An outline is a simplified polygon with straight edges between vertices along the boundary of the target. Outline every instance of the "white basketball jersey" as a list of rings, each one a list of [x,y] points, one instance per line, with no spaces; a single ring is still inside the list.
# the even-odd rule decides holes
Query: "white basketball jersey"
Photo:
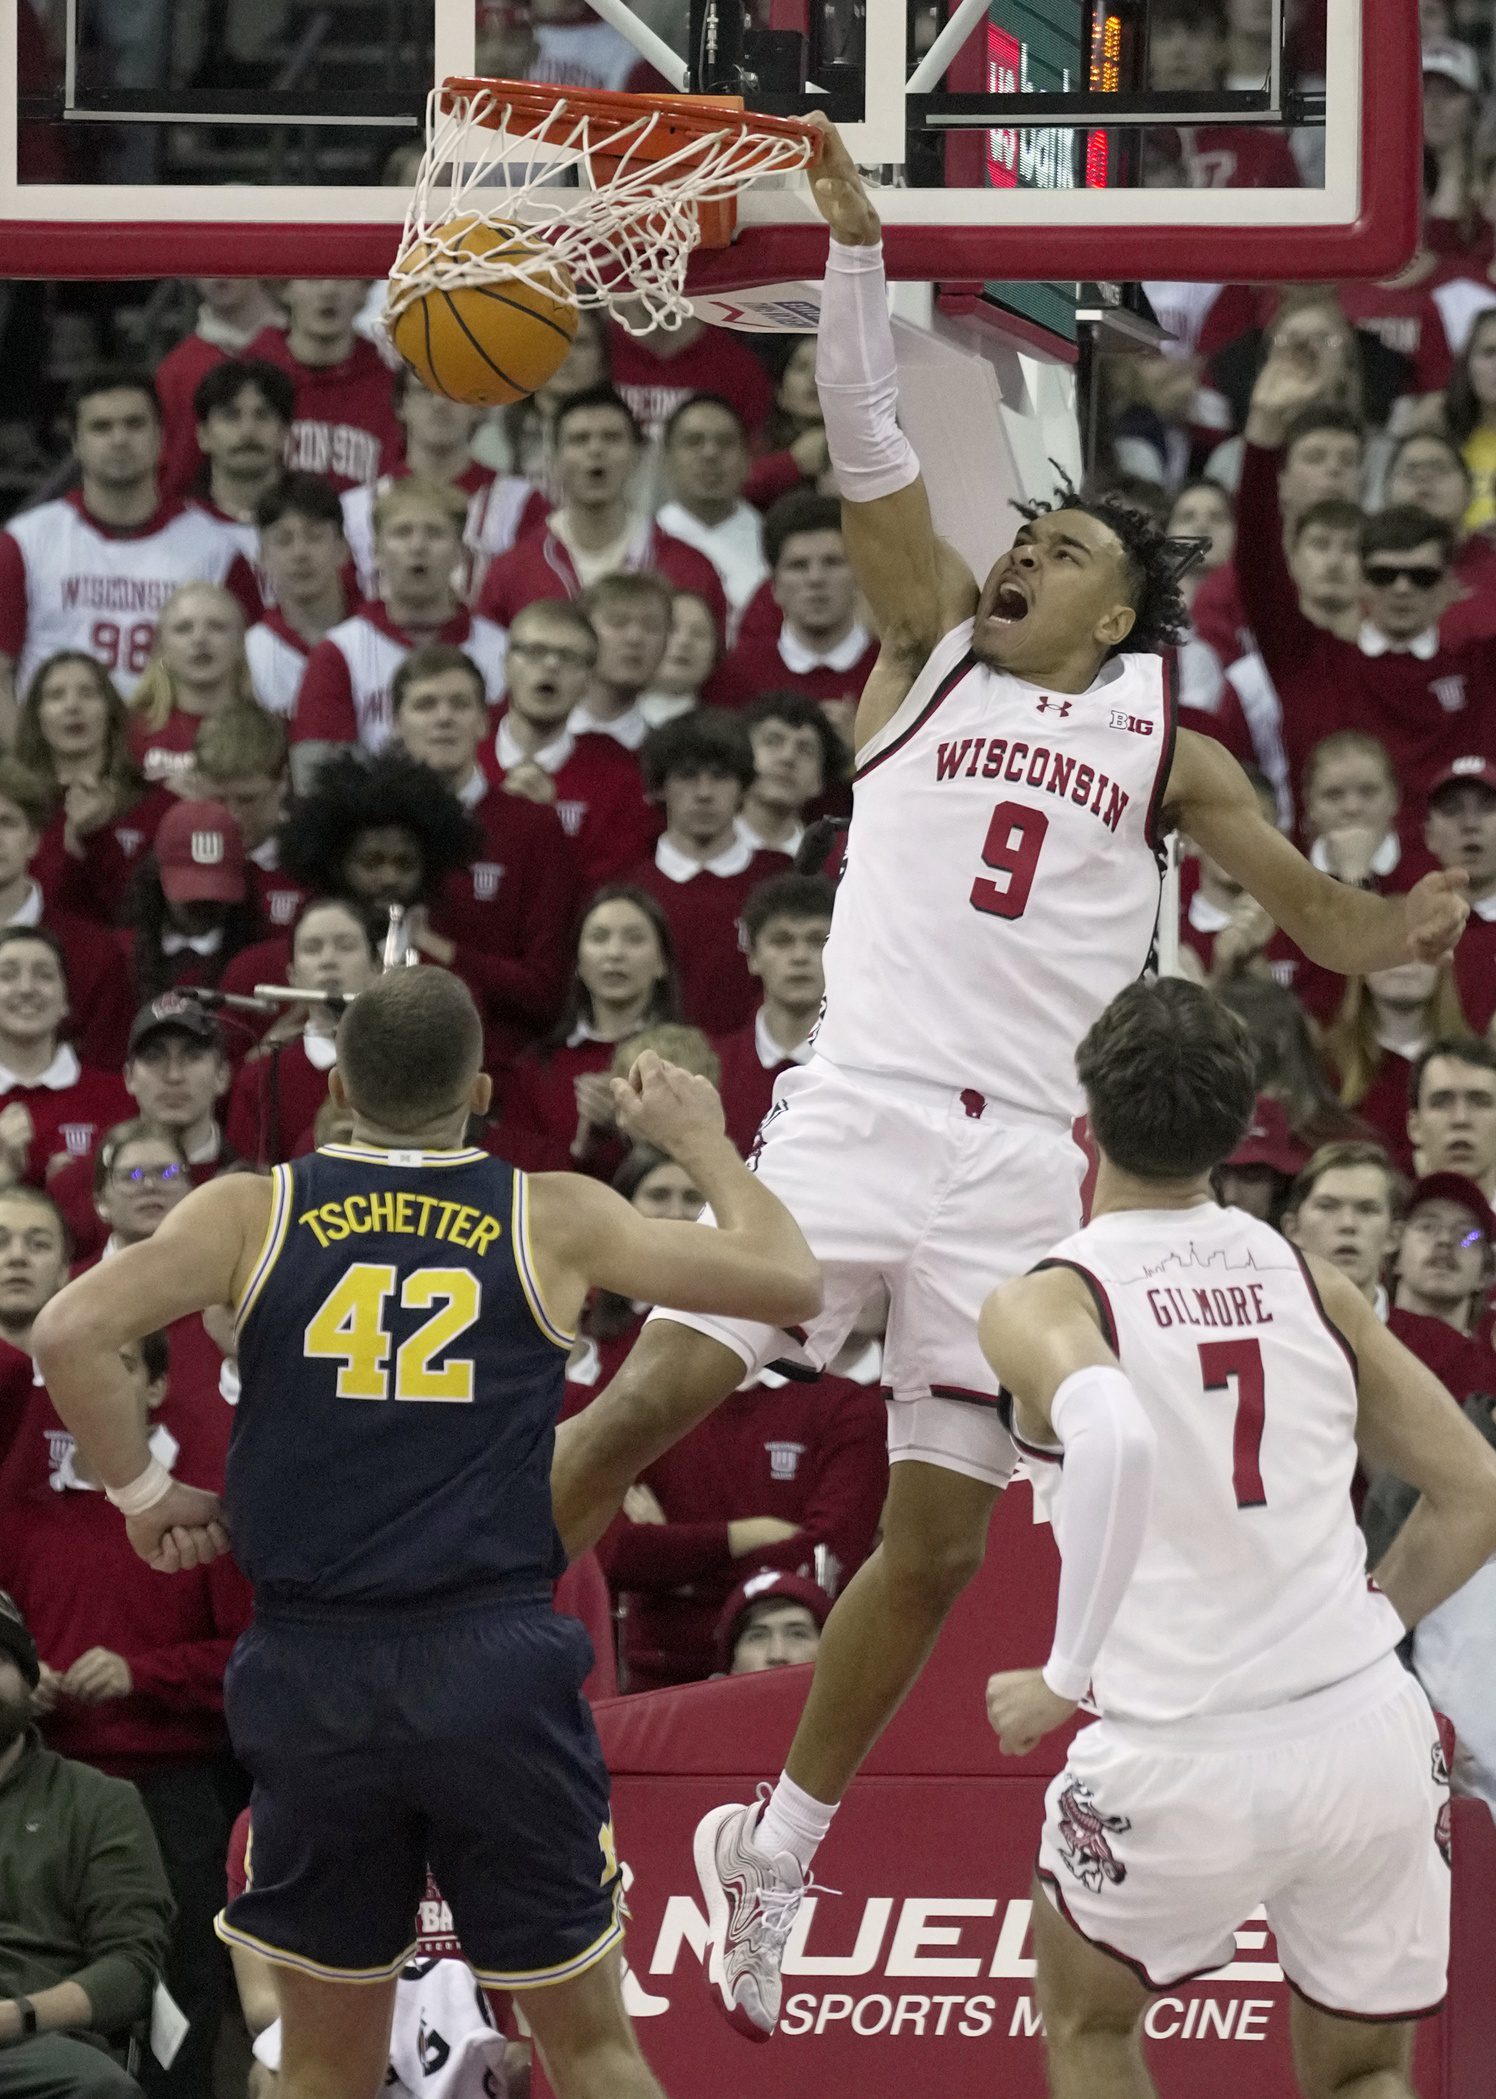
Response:
[[[1157,1435],[1155,1496],[1141,1559],[1093,1672],[1093,1701],[1104,1717],[1154,1722],[1275,1707],[1351,1676],[1395,1649],[1405,1630],[1390,1602],[1368,1582],[1363,1538],[1351,1510],[1357,1399],[1355,1359],[1327,1319],[1297,1251],[1273,1229],[1242,1211],[1208,1204],[1187,1210],[1109,1212],[1056,1247],[1051,1257],[1086,1276],[1114,1348]],[[1062,1555],[1066,1545],[1062,1468],[1028,1450],[1037,1497],[1052,1508]]]
[[[26,631],[16,670],[16,688],[23,693],[38,666],[58,650],[79,650],[104,666],[121,694],[128,697],[150,659],[160,612],[177,587],[191,580],[224,584],[240,553],[233,531],[197,508],[167,503],[146,526],[133,531],[103,527],[84,510],[76,493],[26,511],[11,519],[5,530],[21,549],[26,574]]]
[[[1068,1123],[1081,1106],[1071,1059],[1080,1039],[1114,995],[1143,971],[1152,947],[1162,886],[1154,833],[1173,750],[1174,710],[1162,658],[1139,654],[1113,658],[1085,694],[1054,694],[975,661],[969,620],[941,641],[896,715],[859,755],[846,863],[825,955],[826,1001],[815,1052],[844,1068],[936,1082]]]
[[[272,612],[247,630],[245,648],[255,695],[261,707],[288,720],[294,712],[296,699],[310,652],[309,646],[284,620],[278,612]]]
[[[396,672],[413,649],[410,637],[392,624],[377,600],[330,630],[326,638],[345,658],[361,748],[372,754],[384,749],[393,734],[392,686]],[[483,678],[489,703],[494,704],[504,692],[507,632],[484,617],[460,613],[441,631],[440,640],[452,642],[471,658]]]

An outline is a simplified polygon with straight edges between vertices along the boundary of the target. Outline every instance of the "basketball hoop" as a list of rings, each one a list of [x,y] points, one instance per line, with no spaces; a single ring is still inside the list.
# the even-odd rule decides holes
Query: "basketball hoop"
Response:
[[[679,325],[691,315],[684,288],[689,257],[697,246],[724,247],[731,241],[739,195],[749,183],[807,168],[819,158],[820,132],[804,120],[756,116],[743,110],[741,98],[637,94],[453,77],[429,98],[427,140],[391,281],[387,318],[392,324],[415,299],[430,293],[521,281],[554,289],[556,260],[566,266],[579,306],[604,307],[631,333]],[[496,229],[521,225],[538,233],[537,253],[473,253],[465,241],[475,222]]]

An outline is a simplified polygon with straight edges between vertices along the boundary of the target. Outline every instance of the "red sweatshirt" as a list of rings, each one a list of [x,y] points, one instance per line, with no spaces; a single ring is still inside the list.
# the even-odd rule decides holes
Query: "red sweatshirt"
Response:
[[[1484,1034],[1496,1016],[1496,898],[1488,898],[1472,907],[1470,918],[1455,950],[1454,975],[1467,1021],[1478,1033]]]
[[[208,372],[229,358],[229,352],[211,343],[195,331],[169,350],[155,369],[154,378],[162,412],[163,442],[157,477],[164,495],[186,497],[196,484],[199,473],[206,463],[198,445],[193,401],[196,389]]]
[[[736,1585],[757,1566],[812,1571],[814,1548],[823,1544],[836,1556],[844,1584],[871,1549],[887,1487],[884,1405],[879,1392],[830,1375],[810,1383],[758,1384],[734,1395],[641,1476],[667,1514],[663,1525],[616,1519],[598,1549],[613,1590],[630,1595],[623,1642],[632,1689],[696,1679],[712,1671],[712,1632],[721,1606]],[[769,1515],[799,1526],[793,1538],[734,1559],[727,1546],[730,1520]]]
[[[455,969],[473,989],[484,1015],[487,1067],[496,1073],[557,1020],[565,994],[573,928],[582,895],[577,852],[554,809],[505,792],[478,775],[479,799],[463,798],[485,834],[480,856],[450,878],[430,917],[433,929],[456,944]]]
[[[134,1683],[128,1695],[91,1706],[63,1697],[43,1727],[49,1748],[126,1777],[164,1761],[212,1757],[227,1745],[223,1719],[223,1675],[232,1647],[252,1619],[252,1592],[232,1560],[224,1557],[204,1568],[163,1580],[134,1553],[121,1518],[101,1491],[72,1487],[57,1491],[47,1487],[9,1506],[0,1540],[0,1583],[15,1596],[33,1632],[40,1656],[62,1673],[87,1650],[99,1645],[125,1658]]]
[[[713,1045],[722,1066],[718,1090],[723,1103],[727,1137],[745,1157],[771,1104],[774,1083],[782,1073],[792,1068],[798,1060],[780,1055],[766,1065],[761,1054],[758,1030],[759,1015],[734,1032],[714,1039]]]
[[[107,1129],[137,1113],[135,1103],[117,1072],[99,1070],[80,1064],[73,1052],[65,1048],[58,1052],[42,1081],[6,1086],[0,1072],[0,1110],[18,1103],[26,1108],[31,1118],[33,1134],[25,1178],[36,1187],[46,1187],[50,1162],[91,1156],[98,1141]]]
[[[1413,818],[1432,779],[1463,752],[1496,747],[1496,640],[1473,640],[1452,646],[1441,638],[1430,657],[1403,648],[1370,655],[1359,643],[1343,641],[1314,625],[1302,612],[1282,547],[1282,525],[1277,492],[1278,454],[1248,443],[1238,505],[1238,531],[1254,556],[1240,574],[1244,606],[1282,704],[1283,739],[1295,791],[1301,785],[1306,761],[1317,743],[1334,731],[1353,727],[1378,738],[1386,746],[1403,789],[1405,812]]]
[[[554,809],[568,838],[574,843],[583,895],[621,876],[622,871],[650,849],[659,829],[657,816],[645,798],[637,759],[612,737],[598,733],[575,735],[564,729],[530,761],[511,746],[501,714],[493,741],[485,744],[479,758],[489,778],[501,786],[509,770],[524,762],[536,763],[554,782]]]
[[[502,1118],[488,1140],[491,1151],[525,1171],[586,1171],[601,1179],[610,1179],[626,1149],[616,1137],[595,1133],[586,1157],[577,1160],[571,1153],[579,1122],[575,1086],[577,1076],[608,1072],[617,1046],[588,1038],[562,1046],[543,1060],[533,1049],[516,1058],[504,1080]]]
[[[726,1034],[748,1023],[756,1007],[758,986],[749,973],[740,924],[742,908],[752,889],[791,866],[786,855],[734,845],[712,866],[699,868],[682,879],[683,863],[666,838],[661,840],[654,857],[637,862],[623,878],[653,896],[664,910],[673,932],[684,1020],[710,1034]]]
[[[260,1171],[296,1156],[328,1094],[328,1072],[312,1064],[300,1037],[267,1050],[262,1045],[248,1057],[232,1082],[225,1119],[225,1137],[233,1152]]]
[[[358,337],[349,356],[333,366],[305,366],[291,354],[285,332],[271,325],[254,337],[243,353],[246,359],[263,359],[288,373],[296,384],[295,416],[287,451],[287,469],[323,475],[340,492],[357,484],[374,482],[401,457],[403,433],[393,410],[393,375],[371,343]]]
[[[583,587],[568,549],[548,526],[525,535],[489,565],[477,601],[477,612],[506,630],[520,609],[539,600],[576,599]],[[705,555],[651,523],[646,524],[635,537],[621,566],[623,572],[657,572],[675,588],[700,595],[712,609],[720,636],[727,630],[727,607],[719,573]]]
[[[858,700],[878,657],[878,643],[858,630],[862,644],[850,653],[845,647],[832,652],[832,658],[797,668],[793,641],[785,643],[782,618],[776,628],[766,634],[742,631],[737,644],[723,662],[724,690],[741,693],[744,706],[767,692],[796,691],[818,702]],[[718,704],[726,703],[714,693]]]
[[[773,388],[764,364],[744,342],[727,330],[708,326],[694,340],[681,346],[674,331],[662,332],[662,353],[613,322],[608,327],[610,367],[613,385],[629,405],[651,442],[660,436],[671,414],[691,395],[704,392],[724,397],[737,411],[752,438],[767,421],[773,409]]]
[[[151,847],[157,828],[174,799],[164,788],[149,789],[83,841],[81,858],[66,850],[66,813],[60,807],[45,830],[28,870],[41,887],[48,910],[58,908],[107,925],[118,921],[141,855]]]
[[[1496,1359],[1489,1349],[1439,1318],[1393,1307],[1385,1321],[1389,1331],[1435,1375],[1461,1404],[1472,1395],[1496,1392]]]
[[[41,922],[62,944],[67,963],[70,1015],[68,1030],[83,1064],[102,1070],[119,1070],[124,1062],[129,1030],[136,1006],[126,954],[114,932],[70,913],[46,909]]]

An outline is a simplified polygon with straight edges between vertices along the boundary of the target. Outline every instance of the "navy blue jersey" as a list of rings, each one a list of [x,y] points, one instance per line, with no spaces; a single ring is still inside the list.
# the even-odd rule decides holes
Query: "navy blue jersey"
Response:
[[[428,1153],[333,1145],[275,1169],[273,1213],[263,1249],[238,1311],[241,1395],[229,1452],[225,1500],[237,1558],[263,1601],[372,1605],[459,1595],[498,1582],[553,1580],[565,1563],[551,1513],[549,1470],[570,1337],[548,1317],[529,1255],[525,1176],[478,1149]]]

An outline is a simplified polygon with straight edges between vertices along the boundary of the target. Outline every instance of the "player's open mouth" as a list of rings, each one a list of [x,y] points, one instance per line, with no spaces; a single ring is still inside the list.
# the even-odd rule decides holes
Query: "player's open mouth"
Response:
[[[996,591],[991,614],[992,618],[1004,624],[1015,624],[1025,618],[1030,608],[1024,593],[1016,584],[1005,583]]]

